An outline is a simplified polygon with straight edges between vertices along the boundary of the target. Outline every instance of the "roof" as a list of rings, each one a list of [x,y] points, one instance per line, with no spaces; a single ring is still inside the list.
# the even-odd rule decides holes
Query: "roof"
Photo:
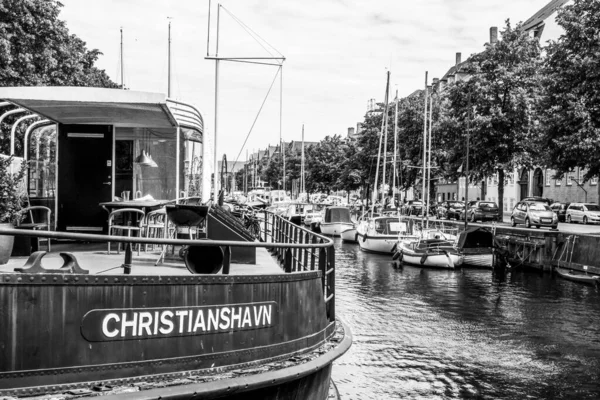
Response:
[[[523,30],[528,31],[536,27],[541,24],[549,17],[555,13],[556,11],[570,0],[552,0],[537,12],[531,17],[523,23],[522,28]]]
[[[203,118],[199,111],[191,105],[168,99],[164,94],[116,89],[84,87],[39,87],[0,87],[0,98],[19,106],[50,120],[64,124],[104,124],[122,127],[155,128],[167,128],[181,126],[197,130],[203,133]]]
[[[302,141],[291,141],[289,145],[289,149],[292,151],[296,151],[300,152],[302,149]],[[304,141],[304,148],[305,150],[309,148],[311,146],[319,144],[317,143],[319,142],[314,142]]]

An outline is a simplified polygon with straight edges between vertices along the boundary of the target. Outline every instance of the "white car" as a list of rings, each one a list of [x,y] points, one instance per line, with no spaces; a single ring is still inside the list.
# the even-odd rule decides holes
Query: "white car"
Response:
[[[313,223],[320,223],[322,220],[322,213],[320,212],[310,212],[305,215],[304,222],[305,225],[310,226],[312,222]]]
[[[569,223],[576,222],[580,222],[584,224],[592,223],[596,224],[600,223],[600,206],[596,204],[592,203],[571,203],[566,211],[566,222]]]

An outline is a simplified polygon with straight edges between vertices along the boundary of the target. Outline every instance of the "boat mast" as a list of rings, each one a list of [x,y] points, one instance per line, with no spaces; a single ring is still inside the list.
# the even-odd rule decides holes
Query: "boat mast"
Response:
[[[388,100],[387,96],[389,96],[389,75],[388,77],[388,86],[387,90],[388,94],[386,97],[385,115],[384,116],[385,120],[384,133],[384,139],[383,143],[384,147],[383,153],[384,155],[383,160],[382,183],[381,201],[382,207],[385,203],[385,199],[386,193],[385,187],[386,183],[386,171],[387,157],[387,153],[388,121],[389,123],[388,116]],[[388,73],[389,74],[389,70]]]
[[[283,76],[282,78],[283,72],[282,68],[281,66],[279,71],[280,75],[280,102],[279,123],[280,143],[282,155],[283,164],[282,173],[282,179],[284,195],[285,200],[286,186],[286,159],[285,154],[284,143],[282,137],[282,106],[283,102],[282,98],[283,92],[282,88],[283,82]]]
[[[300,193],[306,193],[305,189],[305,185],[304,158],[304,124],[302,124],[302,135],[301,156],[301,188]]]
[[[394,144],[393,167],[393,171],[392,194],[393,198],[392,201],[392,205],[395,205],[396,188],[397,170],[397,135],[398,113],[398,91],[396,88],[395,103],[395,107],[394,130]]]
[[[427,222],[426,223],[428,228],[429,218],[429,214],[428,214],[430,203],[430,187],[431,181],[430,183],[431,177],[431,151],[432,129],[432,109],[433,87],[432,91],[429,97],[429,127],[428,150],[428,159],[427,163],[428,167],[427,172],[427,214],[426,218]]]
[[[376,167],[376,173],[374,185],[373,191],[374,189],[375,196],[373,196],[374,200],[378,199],[377,198],[377,186],[379,174],[379,164],[381,157],[381,151],[382,143],[383,131],[385,124],[385,115],[387,115],[389,89],[389,88],[390,71],[387,71],[387,76],[385,96],[384,114],[382,116],[382,124],[379,137],[379,143],[377,160]],[[371,210],[371,217],[373,217],[375,202],[373,200]]]
[[[221,4],[218,4],[217,13],[216,43],[215,58],[215,105],[214,128],[214,144],[213,158],[214,156],[213,165],[214,170],[213,177],[213,185],[214,189],[213,194],[213,201],[215,205],[218,204],[218,184],[217,173],[218,169],[217,152],[218,124],[218,95],[219,73],[219,67],[220,59],[218,58],[219,42],[219,32],[220,12]]]
[[[168,32],[168,79],[168,84],[167,97],[170,98],[171,96],[171,24],[170,17],[166,17],[169,19]]]
[[[426,70],[425,75],[425,79],[424,102],[424,119],[423,142],[423,154],[422,183],[422,199],[423,207],[421,221],[421,231],[424,227],[424,215],[428,211],[424,209],[425,205],[426,179],[426,170],[427,148],[427,112],[428,88],[427,83],[428,79],[428,73]]]
[[[281,73],[285,57],[270,45],[271,49],[275,50],[281,56],[261,57],[219,57],[220,12],[223,7],[220,3],[217,6],[217,16],[216,37],[215,52],[214,56],[210,56],[210,49],[209,45],[210,33],[210,24],[207,41],[207,55],[204,59],[215,60],[215,117],[214,136],[213,185],[214,189],[213,200],[216,204],[218,200],[218,185],[217,172],[218,168],[217,153],[218,121],[218,115],[219,65],[220,61],[238,62],[263,65],[278,66]],[[210,13],[211,3],[209,0],[209,24],[210,22]],[[224,11],[233,16],[226,8]],[[258,184],[257,176],[252,179],[256,179]],[[254,170],[256,174],[256,164]],[[280,112],[281,115],[281,107]]]
[[[124,73],[123,69],[124,65],[123,54],[123,30],[121,26],[120,31],[120,46],[121,70],[121,89],[125,91],[124,82]]]

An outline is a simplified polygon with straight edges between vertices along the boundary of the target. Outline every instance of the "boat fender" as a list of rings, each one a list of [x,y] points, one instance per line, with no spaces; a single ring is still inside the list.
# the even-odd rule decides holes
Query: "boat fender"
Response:
[[[363,237],[363,241],[364,243],[367,239],[367,235],[365,232],[365,235]]]
[[[397,247],[397,243],[395,243],[392,248],[391,250],[392,252],[396,251]]]
[[[428,258],[428,254],[427,253],[423,254],[423,255],[420,260],[420,264],[423,265],[427,259]]]
[[[399,252],[395,252],[395,253],[392,258],[394,260],[398,259],[400,257],[401,253]]]
[[[355,241],[358,242],[358,233],[355,233]]]

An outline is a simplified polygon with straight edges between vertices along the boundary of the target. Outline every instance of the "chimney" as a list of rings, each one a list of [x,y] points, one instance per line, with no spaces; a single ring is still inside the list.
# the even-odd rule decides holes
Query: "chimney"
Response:
[[[461,62],[461,54],[462,53],[458,52],[456,54],[456,61],[455,66],[458,66]]]
[[[498,42],[498,28],[496,27],[490,27],[490,39],[489,43],[492,45]]]
[[[347,130],[348,131],[348,135],[350,138],[353,134],[354,136],[355,131],[355,128],[351,127],[350,126]]]

